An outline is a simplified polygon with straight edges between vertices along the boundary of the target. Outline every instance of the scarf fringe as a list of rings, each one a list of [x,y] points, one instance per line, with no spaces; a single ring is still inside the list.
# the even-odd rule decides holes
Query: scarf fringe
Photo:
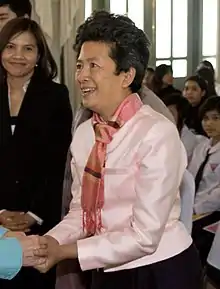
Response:
[[[83,211],[83,230],[89,235],[93,235],[98,232],[100,232],[102,227],[101,212],[104,205],[104,171],[107,145],[112,141],[113,136],[127,121],[133,117],[143,104],[137,94],[132,94],[123,100],[117,109],[111,121],[106,122],[96,113],[93,114],[92,122],[95,134],[95,143],[86,164],[83,177],[82,184],[81,207]]]
[[[101,210],[102,209],[98,209],[95,213],[91,211],[83,211],[83,231],[87,233],[87,235],[92,236],[90,235],[95,235],[96,232],[100,232],[102,228]]]

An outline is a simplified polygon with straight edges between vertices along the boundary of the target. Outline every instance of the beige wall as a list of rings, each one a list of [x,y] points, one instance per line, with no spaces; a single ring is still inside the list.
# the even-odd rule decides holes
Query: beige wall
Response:
[[[60,76],[61,69],[64,71],[64,81],[68,88],[70,92],[70,98],[72,106],[74,110],[78,107],[80,101],[79,98],[79,94],[75,86],[74,76],[75,72],[75,54],[72,48],[74,40],[76,29],[84,19],[84,1],[80,0],[32,0],[33,7],[33,11],[32,18],[38,22],[41,26],[44,31],[49,45],[51,49],[53,55],[57,63],[59,70],[59,78]],[[60,58],[63,49],[64,55],[64,67],[61,68]],[[38,11],[36,11],[37,5],[38,3]],[[52,14],[52,18],[48,15]],[[51,23],[52,25],[52,32],[51,29]]]

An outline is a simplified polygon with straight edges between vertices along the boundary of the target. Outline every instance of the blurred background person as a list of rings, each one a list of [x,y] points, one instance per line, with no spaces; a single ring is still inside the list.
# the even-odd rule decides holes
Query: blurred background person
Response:
[[[145,76],[143,81],[143,85],[147,86],[149,89],[152,89],[152,82],[154,75],[155,71],[152,67],[148,67],[146,70]]]
[[[32,7],[30,0],[0,0],[0,32],[1,30],[7,22],[15,18],[20,17],[31,17]]]
[[[165,95],[176,92],[179,92],[179,90],[174,87],[173,84],[174,79],[173,77],[173,73],[172,66],[164,64],[160,64],[162,65],[157,66],[155,70],[154,75],[151,82],[151,88],[156,95],[160,98],[161,98]]]
[[[190,131],[188,127],[186,126],[185,121],[188,115],[190,107],[190,105],[186,98],[185,98],[180,94],[182,93],[175,93],[164,96],[162,99],[165,104],[172,114],[174,118],[182,141],[185,147],[187,153],[188,161],[188,163],[191,159],[195,146],[198,144],[199,140],[194,133]]]
[[[217,95],[216,89],[215,86],[215,80],[214,75],[212,71],[212,70],[209,69],[205,67],[203,67],[198,70],[197,71],[197,75],[198,75],[203,78],[206,82],[207,86],[207,92],[209,96],[212,96]]]
[[[193,222],[192,236],[199,251],[203,264],[205,264],[214,236],[214,234],[205,231],[203,228],[220,220],[220,142],[220,97],[214,96],[207,99],[200,108],[200,116],[204,130],[209,138],[201,140],[199,144],[195,147],[191,161],[188,167],[189,170],[195,178],[195,185],[196,193],[194,207],[194,214],[209,214],[206,216]]]
[[[204,60],[200,62],[196,70],[196,73],[203,77],[206,81],[211,83],[211,89],[212,87],[211,95],[213,95],[218,94],[216,95],[220,96],[220,84],[215,80],[216,78],[215,70],[211,62],[207,61],[208,60]],[[207,69],[211,72],[211,78],[209,73],[206,73],[206,68]],[[214,84],[214,90],[213,87],[213,82]],[[204,68],[205,70],[203,70]]]
[[[199,118],[199,109],[203,103],[208,97],[208,90],[206,81],[201,77],[197,75],[189,77],[185,80],[183,92],[182,91],[183,96],[187,99],[190,104],[190,108],[185,122],[189,129],[191,129],[194,133],[207,136],[203,129],[201,122]]]

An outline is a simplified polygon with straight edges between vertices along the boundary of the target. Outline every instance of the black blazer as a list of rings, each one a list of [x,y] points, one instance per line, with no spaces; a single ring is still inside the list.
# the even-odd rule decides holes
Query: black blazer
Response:
[[[71,134],[72,114],[67,87],[56,83],[51,80],[47,80],[38,75],[34,75],[29,85],[20,109],[14,134],[11,134],[9,105],[8,98],[8,89],[6,83],[0,86],[0,210],[3,209],[26,212],[30,211],[44,220],[43,225],[39,226],[34,226],[31,233],[40,234],[44,234],[60,221],[61,213],[62,187],[67,151],[71,141]]]

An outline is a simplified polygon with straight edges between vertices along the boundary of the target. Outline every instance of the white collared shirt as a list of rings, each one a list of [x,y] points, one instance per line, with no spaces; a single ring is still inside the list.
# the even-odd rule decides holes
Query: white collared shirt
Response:
[[[184,125],[181,132],[181,136],[180,136],[186,150],[188,161],[189,163],[193,154],[194,149],[197,145],[198,144],[198,140],[195,134],[191,131],[190,131],[186,125]]]
[[[25,94],[29,85],[30,81],[30,79],[23,85],[23,89],[24,93]],[[8,83],[8,96],[9,108],[11,108],[11,104],[10,93],[10,86]],[[12,124],[11,127],[12,134],[14,134],[15,128],[16,125],[14,124]]]
[[[211,146],[211,139],[203,139],[197,146],[194,151],[191,161],[188,167],[188,169],[192,174],[195,178],[200,166],[204,160],[206,156],[208,149],[210,154],[211,154],[205,167],[203,172],[203,176],[198,188],[195,199],[194,210],[197,214],[209,213],[220,209],[220,142],[213,146]]]

